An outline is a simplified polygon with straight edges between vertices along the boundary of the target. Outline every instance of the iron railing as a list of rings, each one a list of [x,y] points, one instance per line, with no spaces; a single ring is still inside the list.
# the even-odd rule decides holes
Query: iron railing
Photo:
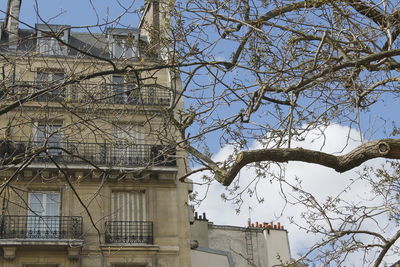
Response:
[[[57,239],[55,240],[64,239],[82,239],[82,217],[78,216],[37,216],[31,215],[27,216],[19,215],[0,215],[0,239],[38,239],[42,240]]]
[[[139,244],[153,244],[153,223],[148,221],[106,221],[105,226],[105,243],[116,243]]]
[[[98,84],[88,83],[80,83],[78,84],[73,84],[58,88],[50,92],[39,95],[34,100],[42,102],[59,102],[64,101],[69,102],[88,103],[111,104],[149,105],[169,105],[171,100],[171,93],[169,89],[160,85],[143,85],[139,87],[132,84],[110,84],[102,83]],[[56,82],[23,81],[12,86],[15,87],[14,92],[10,96],[10,100],[14,100],[14,101],[27,96],[28,94],[32,94],[47,87],[56,85]]]
[[[81,142],[61,141],[57,142],[29,141],[24,142],[20,141],[18,142],[7,143],[3,150],[7,149],[10,151],[0,151],[0,158],[10,157],[45,146],[43,151],[35,156],[32,162],[49,162],[56,161],[57,163],[84,164],[90,164],[113,167],[123,166],[127,167],[150,166],[176,166],[175,149],[168,146],[160,145],[135,144],[119,143],[112,144],[110,143],[91,143]]]

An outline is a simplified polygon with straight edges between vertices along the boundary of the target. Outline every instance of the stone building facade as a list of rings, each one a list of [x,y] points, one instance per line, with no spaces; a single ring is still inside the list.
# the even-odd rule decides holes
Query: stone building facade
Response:
[[[162,25],[166,25],[167,4],[162,1],[147,1],[139,28],[114,28],[110,26],[102,33],[82,33],[67,25],[36,24],[33,28],[19,28],[18,18],[22,0],[8,0],[8,11],[1,30],[1,59],[0,130],[2,137],[0,148],[1,169],[0,206],[0,262],[0,266],[37,267],[99,266],[116,267],[167,267],[190,266],[190,254],[188,212],[188,186],[176,180],[185,168],[185,154],[175,148],[177,139],[169,121],[183,105],[179,97],[180,84],[178,76],[165,68],[157,68],[166,60],[160,56],[159,40]]]

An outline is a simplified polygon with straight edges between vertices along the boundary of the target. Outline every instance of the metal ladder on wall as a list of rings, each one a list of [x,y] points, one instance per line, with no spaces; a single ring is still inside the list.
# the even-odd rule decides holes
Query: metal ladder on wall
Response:
[[[252,239],[252,234],[250,229],[248,229],[245,231],[246,247],[248,257],[248,261],[253,267],[254,263],[253,244]]]

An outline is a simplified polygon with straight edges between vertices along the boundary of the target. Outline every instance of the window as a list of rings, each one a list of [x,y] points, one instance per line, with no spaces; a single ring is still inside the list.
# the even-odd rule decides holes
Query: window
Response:
[[[64,74],[63,70],[53,69],[55,70],[49,69],[39,69],[36,74],[36,79],[37,83],[45,83],[57,81],[64,79]]]
[[[113,35],[111,38],[111,49],[112,57],[115,58],[120,58],[127,59],[131,58],[138,57],[137,42],[137,41],[133,35],[129,34],[125,36]]]
[[[60,234],[59,227],[60,229],[60,192],[30,192],[29,195],[28,204],[29,208],[28,212],[27,229],[27,238],[36,239],[55,239],[59,238]]]
[[[54,33],[48,32],[50,33],[42,32],[38,37],[37,41],[38,51],[40,54],[48,56],[67,55],[67,51],[68,51],[67,47],[61,42],[54,37]],[[64,34],[62,34],[58,37],[65,42]]]
[[[63,138],[62,127],[62,123],[44,123],[40,122],[37,124],[36,135],[36,144],[38,145],[42,145],[47,144],[47,147],[54,147],[58,148],[62,147],[63,143],[62,142]],[[49,149],[48,148],[47,153],[53,156],[58,156],[62,154],[62,151],[61,151],[57,149]]]
[[[135,77],[134,77],[114,75],[112,77],[112,91],[114,99],[114,102],[118,104],[139,104],[140,102],[140,98],[138,88],[137,86]]]
[[[59,55],[64,56],[68,54],[68,47],[63,44],[65,43],[69,43],[70,30],[71,26],[69,25],[40,24],[36,24],[35,27],[37,31],[37,52],[43,55],[50,56],[57,56]]]
[[[39,90],[43,89],[51,83],[59,81],[64,79],[65,74],[64,74],[63,70],[53,69],[39,69],[36,73],[36,77],[35,82]],[[61,101],[65,99],[65,89],[63,88],[58,88],[48,93],[38,96],[37,99],[39,101]]]
[[[146,206],[145,193],[144,191],[122,192],[112,192],[111,207],[111,211],[112,217],[114,221],[146,221],[147,218],[146,213],[147,209]]]
[[[127,124],[123,125],[119,125],[114,127],[113,131],[113,135],[115,138],[115,143],[112,148],[111,155],[111,163],[118,165],[133,165],[131,166],[139,165],[146,161],[146,154],[143,146],[140,146],[140,143],[144,141],[144,134],[143,127],[139,125],[130,125]]]
[[[111,220],[106,222],[106,228],[105,239],[106,243],[144,244],[153,244],[153,226],[152,222],[147,221],[147,209],[145,193],[144,191],[132,191],[130,192],[112,192],[111,205]]]

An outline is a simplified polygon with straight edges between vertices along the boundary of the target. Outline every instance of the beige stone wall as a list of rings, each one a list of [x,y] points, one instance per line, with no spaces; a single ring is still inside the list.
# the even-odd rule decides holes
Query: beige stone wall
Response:
[[[66,185],[64,176],[56,177],[56,173],[48,170],[48,174],[43,174],[38,177],[22,177],[12,185],[23,191],[60,191],[62,196],[61,214],[65,216],[82,216],[84,237],[79,266],[110,266],[111,263],[122,262],[146,263],[146,266],[189,266],[190,257],[189,252],[187,210],[185,199],[187,187],[183,184],[176,183],[174,174],[159,174],[166,177],[167,181],[161,184],[153,180],[138,182],[125,181],[117,182],[105,182],[103,185],[101,180],[85,172],[77,170],[75,173],[69,172],[77,193],[87,207],[94,222],[101,234],[100,239],[103,244],[99,244],[99,236],[97,230],[93,227],[86,210],[81,204],[70,187]],[[146,190],[147,200],[147,218],[154,223],[154,247],[104,244],[104,224],[111,212],[111,191],[116,190],[140,190]],[[76,262],[66,259],[66,246],[60,246],[56,252],[48,251],[49,246],[34,245],[29,247],[17,246],[17,254],[13,265],[8,261],[9,266],[21,266],[17,264],[28,262],[34,262],[39,259],[46,258],[46,263],[54,262],[63,266],[75,266]],[[14,215],[26,215],[27,192],[16,197],[15,193],[11,193],[8,200],[12,202],[7,212]],[[46,175],[53,182],[43,182]],[[83,181],[79,181],[81,173],[83,173]]]
[[[8,243],[0,239],[0,245],[4,251],[15,249],[15,254],[8,259],[0,255],[0,266],[22,266],[26,264],[56,264],[60,267],[75,266],[88,267],[101,266],[108,267],[115,263],[139,264],[148,267],[190,267],[189,227],[188,220],[188,186],[176,180],[186,169],[185,153],[177,151],[177,167],[164,167],[141,169],[136,168],[108,170],[103,167],[101,171],[90,165],[60,165],[64,171],[59,171],[54,164],[42,163],[33,163],[15,176],[11,183],[13,190],[9,188],[0,198],[3,214],[14,215],[27,215],[28,192],[37,191],[54,191],[61,192],[61,216],[83,216],[83,244],[76,247],[79,253],[77,259],[70,259],[72,255],[68,248],[75,245],[67,244],[48,244],[41,241],[28,245],[21,241]],[[34,140],[36,122],[46,121],[63,123],[63,140],[91,142],[96,143],[113,142],[113,127],[123,124],[143,126],[144,144],[165,143],[175,140],[177,136],[172,127],[168,126],[165,136],[159,135],[159,130],[165,128],[165,119],[161,116],[167,107],[136,105],[125,105],[90,103],[83,105],[72,101],[67,97],[63,103],[30,101],[19,108],[7,113],[0,118],[0,135],[10,140],[25,141]],[[111,193],[120,190],[141,190],[146,192],[146,218],[153,223],[154,245],[113,245],[104,243],[105,221],[111,217]],[[15,58],[15,66],[0,62],[0,67],[4,67],[7,78],[12,77],[15,68],[15,83],[34,82],[38,69],[64,70],[67,80],[99,71],[112,70],[111,64],[82,58],[54,57],[43,57],[39,55],[30,55],[29,57]],[[180,90],[180,81],[170,75],[167,70],[142,71],[141,77],[144,84],[156,84]],[[99,86],[92,86],[90,93],[101,89],[102,84],[111,83],[111,75],[94,78],[85,82]],[[155,60],[129,62],[134,70],[157,65]],[[0,179],[7,180],[15,174],[18,166],[0,171]],[[81,94],[82,87],[67,86],[68,90],[77,90],[77,95]],[[30,88],[16,87],[19,94]],[[128,62],[121,61],[116,63],[122,66]],[[3,107],[11,102],[2,102]],[[180,101],[178,108],[184,105]],[[74,190],[70,187],[69,182],[73,185]]]

